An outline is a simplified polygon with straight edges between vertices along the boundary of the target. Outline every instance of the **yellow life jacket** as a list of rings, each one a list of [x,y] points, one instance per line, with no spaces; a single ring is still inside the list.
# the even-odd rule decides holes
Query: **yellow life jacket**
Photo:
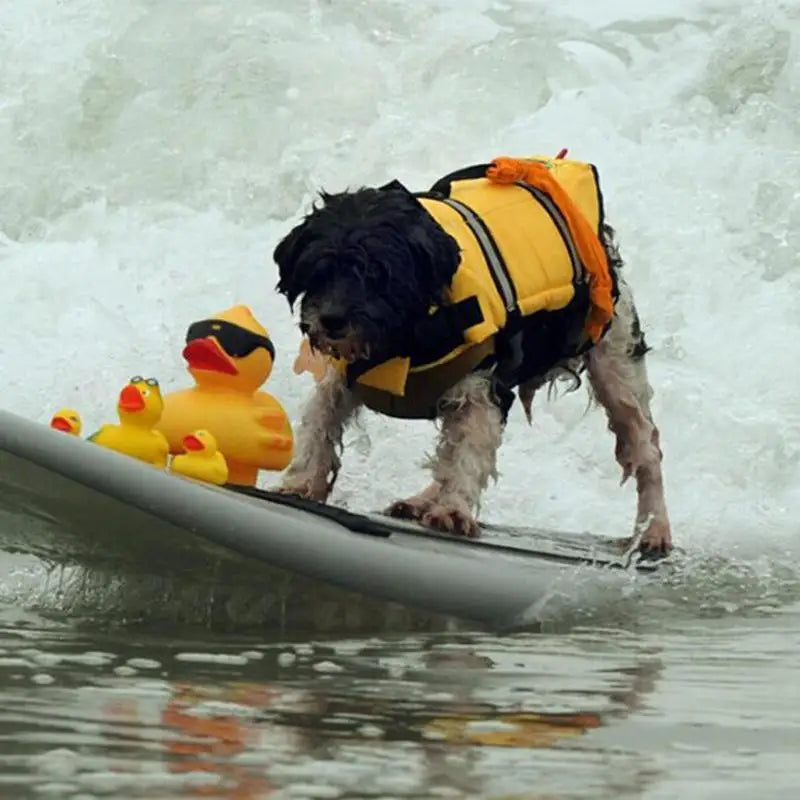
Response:
[[[435,332],[438,315],[459,321],[457,337],[425,349],[429,357],[399,356],[371,366],[356,377],[351,368],[337,360],[336,366],[353,374],[354,390],[360,391],[366,404],[391,414],[392,401],[383,394],[403,398],[409,388],[442,384],[453,384],[476,365],[477,355],[484,357],[492,351],[493,343],[521,321],[537,313],[564,309],[574,300],[578,283],[590,284],[591,304],[585,327],[587,339],[595,342],[607,327],[613,313],[610,276],[604,250],[599,238],[604,206],[594,165],[569,159],[537,157],[529,159],[496,159],[490,164],[461,170],[438,181],[430,192],[417,194],[418,201],[443,229],[455,239],[461,252],[460,263],[446,295],[446,307],[429,310],[430,331]],[[405,403],[394,404],[407,409],[399,416],[429,416],[425,413],[409,413]]]

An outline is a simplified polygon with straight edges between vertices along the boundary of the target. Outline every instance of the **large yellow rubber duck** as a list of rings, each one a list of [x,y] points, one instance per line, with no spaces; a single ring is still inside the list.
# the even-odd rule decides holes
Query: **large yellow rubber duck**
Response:
[[[160,417],[163,409],[163,401],[158,383],[155,378],[143,378],[135,375],[120,392],[117,408],[120,424],[105,424],[88,439],[99,445],[133,457],[161,468],[166,466],[169,453],[169,445],[164,435],[154,428]]]
[[[172,454],[182,453],[184,436],[197,429],[208,430],[214,437],[227,462],[229,483],[253,486],[256,482],[259,469],[282,471],[291,460],[294,443],[288,416],[276,398],[257,389],[269,378],[273,366],[274,350],[267,331],[255,318],[247,306],[237,305],[210,318],[190,325],[183,354],[196,386],[165,395],[165,408],[157,427],[167,437]]]
[[[67,433],[75,436],[79,436],[82,430],[82,420],[80,414],[72,408],[63,408],[55,413],[51,419],[49,425],[53,429]]]
[[[199,429],[184,437],[183,442],[184,453],[173,457],[170,466],[171,471],[198,480],[223,486],[227,481],[229,472],[223,453],[219,452],[216,440],[212,434],[206,430]]]

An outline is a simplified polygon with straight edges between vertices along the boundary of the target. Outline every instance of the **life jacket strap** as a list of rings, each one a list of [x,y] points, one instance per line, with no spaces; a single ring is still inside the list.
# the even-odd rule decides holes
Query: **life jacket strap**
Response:
[[[439,195],[445,197],[449,197],[451,190],[451,186],[454,181],[470,180],[482,178],[485,178],[487,170],[491,167],[491,162],[461,168],[442,177],[435,182],[429,191],[428,195]]]
[[[411,356],[411,367],[437,362],[452,351],[464,344],[466,330],[482,322],[483,314],[477,296],[470,296],[456,303],[439,307],[433,313],[416,323],[409,342],[409,350],[404,354]]]
[[[464,344],[466,330],[483,321],[483,314],[477,297],[471,296],[457,303],[439,307],[432,313],[417,322],[413,327],[402,339],[392,343],[389,348],[392,357],[409,358],[411,367],[437,362]],[[385,361],[386,357],[385,353],[366,360],[359,360],[347,366],[346,377],[348,386],[352,386],[362,375]]]

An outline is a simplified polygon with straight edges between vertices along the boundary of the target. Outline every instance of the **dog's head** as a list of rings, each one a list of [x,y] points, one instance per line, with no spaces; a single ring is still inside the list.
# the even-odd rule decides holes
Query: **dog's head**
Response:
[[[316,350],[352,361],[392,355],[416,321],[426,315],[432,305],[441,303],[461,259],[457,242],[440,227],[414,196],[400,186],[380,189],[367,188],[332,195],[321,192],[321,203],[277,245],[273,254],[279,270],[278,291],[285,295],[291,307],[301,298],[300,327]]]

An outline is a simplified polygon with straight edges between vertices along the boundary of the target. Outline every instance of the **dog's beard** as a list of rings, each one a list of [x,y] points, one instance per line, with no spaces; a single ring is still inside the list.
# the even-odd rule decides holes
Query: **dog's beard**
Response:
[[[349,325],[340,333],[332,334],[312,323],[303,322],[300,329],[307,332],[312,349],[325,355],[343,359],[350,364],[363,359],[367,360],[372,356],[373,346],[358,329]]]
[[[393,336],[386,324],[380,325],[377,319],[357,308],[347,308],[334,314],[324,312],[325,305],[304,304],[301,313],[300,329],[308,338],[312,349],[326,355],[342,359],[351,364],[363,360],[369,360],[391,354],[390,342]],[[330,319],[336,320],[336,324],[330,325]]]

